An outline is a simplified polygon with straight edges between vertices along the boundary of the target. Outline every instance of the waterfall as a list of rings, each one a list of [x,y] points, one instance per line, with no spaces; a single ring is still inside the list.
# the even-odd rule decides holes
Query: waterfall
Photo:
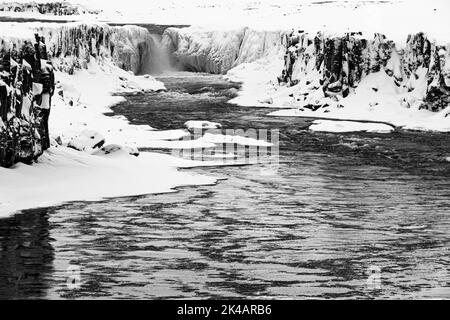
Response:
[[[142,59],[143,61],[140,73],[159,74],[166,72],[176,71],[177,69],[175,65],[172,60],[172,58],[167,46],[164,42],[161,35],[151,34],[147,52],[143,54]]]

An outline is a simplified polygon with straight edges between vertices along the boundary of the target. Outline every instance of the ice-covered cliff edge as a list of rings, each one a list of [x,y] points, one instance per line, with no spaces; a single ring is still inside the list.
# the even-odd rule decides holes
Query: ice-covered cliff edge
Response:
[[[341,37],[319,34],[313,37],[303,32],[296,32],[286,36],[286,53],[284,57],[285,63],[279,81],[290,86],[299,86],[308,91],[294,93],[295,98],[302,106],[312,109],[317,109],[335,104],[345,107],[344,99],[361,91],[368,78],[375,80],[371,89],[372,92],[388,95],[392,92],[382,92],[386,90],[391,90],[395,93],[403,96],[400,101],[401,105],[406,108],[414,107],[428,109],[432,111],[440,111],[448,107],[450,103],[450,46],[436,43],[427,38],[425,34],[421,33],[409,35],[405,44],[401,49],[392,41],[380,34],[365,36],[361,33],[349,33]]]
[[[76,69],[85,68],[92,58],[98,61],[111,61],[122,69],[139,73],[145,59],[148,59],[149,46],[151,41],[151,36],[147,29],[131,25],[114,27],[101,23],[91,23],[76,22],[67,24],[37,23],[1,23],[0,38],[2,48],[6,49],[20,46],[26,41],[32,41],[35,32],[45,36],[47,48],[52,58],[52,62],[58,70],[71,73]]]
[[[206,72],[219,74],[223,74],[240,64],[254,61],[264,56],[271,55],[277,55],[281,47],[282,31],[270,31],[258,30],[246,27],[231,29],[208,29],[200,27],[190,27],[188,28],[167,28],[163,35],[163,43],[167,46],[168,50],[179,65],[188,70],[199,72]]]
[[[50,53],[53,57],[53,61],[60,71],[66,71],[71,72],[75,69],[80,68],[85,68],[92,57],[101,60],[110,60],[118,66],[127,71],[139,72],[144,59],[148,59],[149,43],[151,41],[150,34],[145,28],[135,26],[111,27],[105,24],[95,24],[73,23],[54,26],[49,24],[41,26],[36,26],[36,30],[46,36],[48,49]]]
[[[395,42],[380,34],[348,33],[342,36],[319,34],[312,36],[302,32],[293,32],[286,35],[286,41],[283,70],[277,80],[281,85],[273,84],[267,88],[265,102],[270,96],[270,103],[279,106],[297,108],[271,113],[280,116],[305,116],[384,121],[408,129],[450,131],[450,41],[441,43],[420,32],[408,35],[404,42]]]

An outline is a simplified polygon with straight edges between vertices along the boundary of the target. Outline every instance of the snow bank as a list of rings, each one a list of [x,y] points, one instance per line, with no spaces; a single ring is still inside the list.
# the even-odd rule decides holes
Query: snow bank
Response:
[[[2,182],[0,186],[0,218],[15,211],[29,208],[55,205],[65,201],[92,200],[99,200],[106,197],[113,197],[137,195],[153,193],[169,192],[176,186],[214,183],[216,179],[177,171],[177,167],[192,166],[194,162],[177,159],[167,155],[151,153],[142,153],[138,158],[121,153],[113,153],[101,156],[88,154],[63,147],[51,147],[34,165],[17,164],[11,169],[0,168],[0,175]]]
[[[358,131],[380,133],[391,133],[394,129],[393,127],[385,124],[375,123],[366,123],[350,121],[342,121],[320,120],[315,120],[309,128],[309,129],[313,131],[324,132],[354,132]]]

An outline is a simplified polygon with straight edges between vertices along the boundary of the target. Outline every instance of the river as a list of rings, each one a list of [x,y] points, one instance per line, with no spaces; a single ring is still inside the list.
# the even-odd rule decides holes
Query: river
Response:
[[[205,298],[450,298],[449,255],[450,233],[450,163],[444,159],[450,156],[450,135],[442,133],[398,132],[386,134],[362,133],[314,133],[307,130],[312,119],[267,117],[268,109],[237,107],[226,102],[236,94],[239,84],[230,83],[215,75],[178,73],[159,77],[169,91],[127,96],[127,101],[114,108],[114,113],[124,115],[134,124],[148,124],[157,129],[180,129],[185,121],[199,119],[220,122],[225,129],[280,129],[279,164],[275,171],[258,165],[183,169],[221,178],[215,186],[181,187],[176,193],[119,198],[95,202],[76,202],[50,208],[30,210],[0,221],[0,298]],[[67,285],[69,265],[75,266],[75,289]]]

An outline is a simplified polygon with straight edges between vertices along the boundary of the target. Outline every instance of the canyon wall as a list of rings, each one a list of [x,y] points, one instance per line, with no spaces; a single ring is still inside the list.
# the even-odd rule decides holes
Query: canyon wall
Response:
[[[19,46],[15,45],[9,48],[5,46],[0,46],[0,166],[8,167],[19,161],[28,163],[40,156],[44,150],[50,146],[46,138],[45,113],[39,106],[43,95],[36,90],[44,82],[37,79],[44,79],[42,75],[41,54],[45,55],[39,46],[27,41]]]
[[[100,62],[108,60],[125,70],[138,73],[142,64],[144,59],[148,59],[149,44],[151,40],[151,34],[145,29],[140,27],[134,26],[111,27],[105,24],[94,24],[72,23],[55,26],[49,25],[41,26],[34,28],[38,33],[43,34],[46,39],[47,46],[53,62],[56,68],[61,71],[71,73],[76,69],[85,68],[92,58]]]
[[[174,59],[184,68],[192,71],[224,74],[237,65],[255,61],[262,57],[277,59],[284,53],[284,68],[280,70],[278,81],[280,85],[300,87],[296,98],[300,105],[313,109],[330,106],[330,101],[338,103],[341,99],[354,94],[361,81],[369,75],[376,75],[378,85],[392,81],[396,87],[396,94],[406,93],[399,104],[408,108],[419,103],[419,108],[437,112],[450,105],[450,48],[448,44],[437,44],[422,33],[410,34],[404,43],[395,43],[381,34],[364,34],[356,31],[339,36],[323,33],[309,34],[301,30],[295,31],[264,31],[247,28],[214,31],[193,27],[180,29],[176,28],[168,28],[163,35],[166,44]]]
[[[409,35],[405,45],[399,48],[397,44],[380,34],[370,36],[359,33],[349,33],[342,36],[325,35],[320,33],[312,37],[303,31],[286,33],[284,67],[278,81],[292,87],[300,83],[310,89],[304,94],[316,97],[323,94],[323,98],[329,98],[337,102],[354,93],[362,80],[370,74],[382,74],[379,82],[372,90],[377,91],[378,86],[383,85],[382,81],[395,83],[396,93],[404,93],[404,100],[400,103],[405,107],[409,107],[415,103],[420,103],[419,109],[427,109],[431,111],[439,111],[450,105],[450,57],[449,46],[437,44],[429,39],[422,33]],[[311,100],[304,96],[305,104],[312,108],[321,108],[320,99]],[[320,91],[319,95],[310,94],[315,91]]]

